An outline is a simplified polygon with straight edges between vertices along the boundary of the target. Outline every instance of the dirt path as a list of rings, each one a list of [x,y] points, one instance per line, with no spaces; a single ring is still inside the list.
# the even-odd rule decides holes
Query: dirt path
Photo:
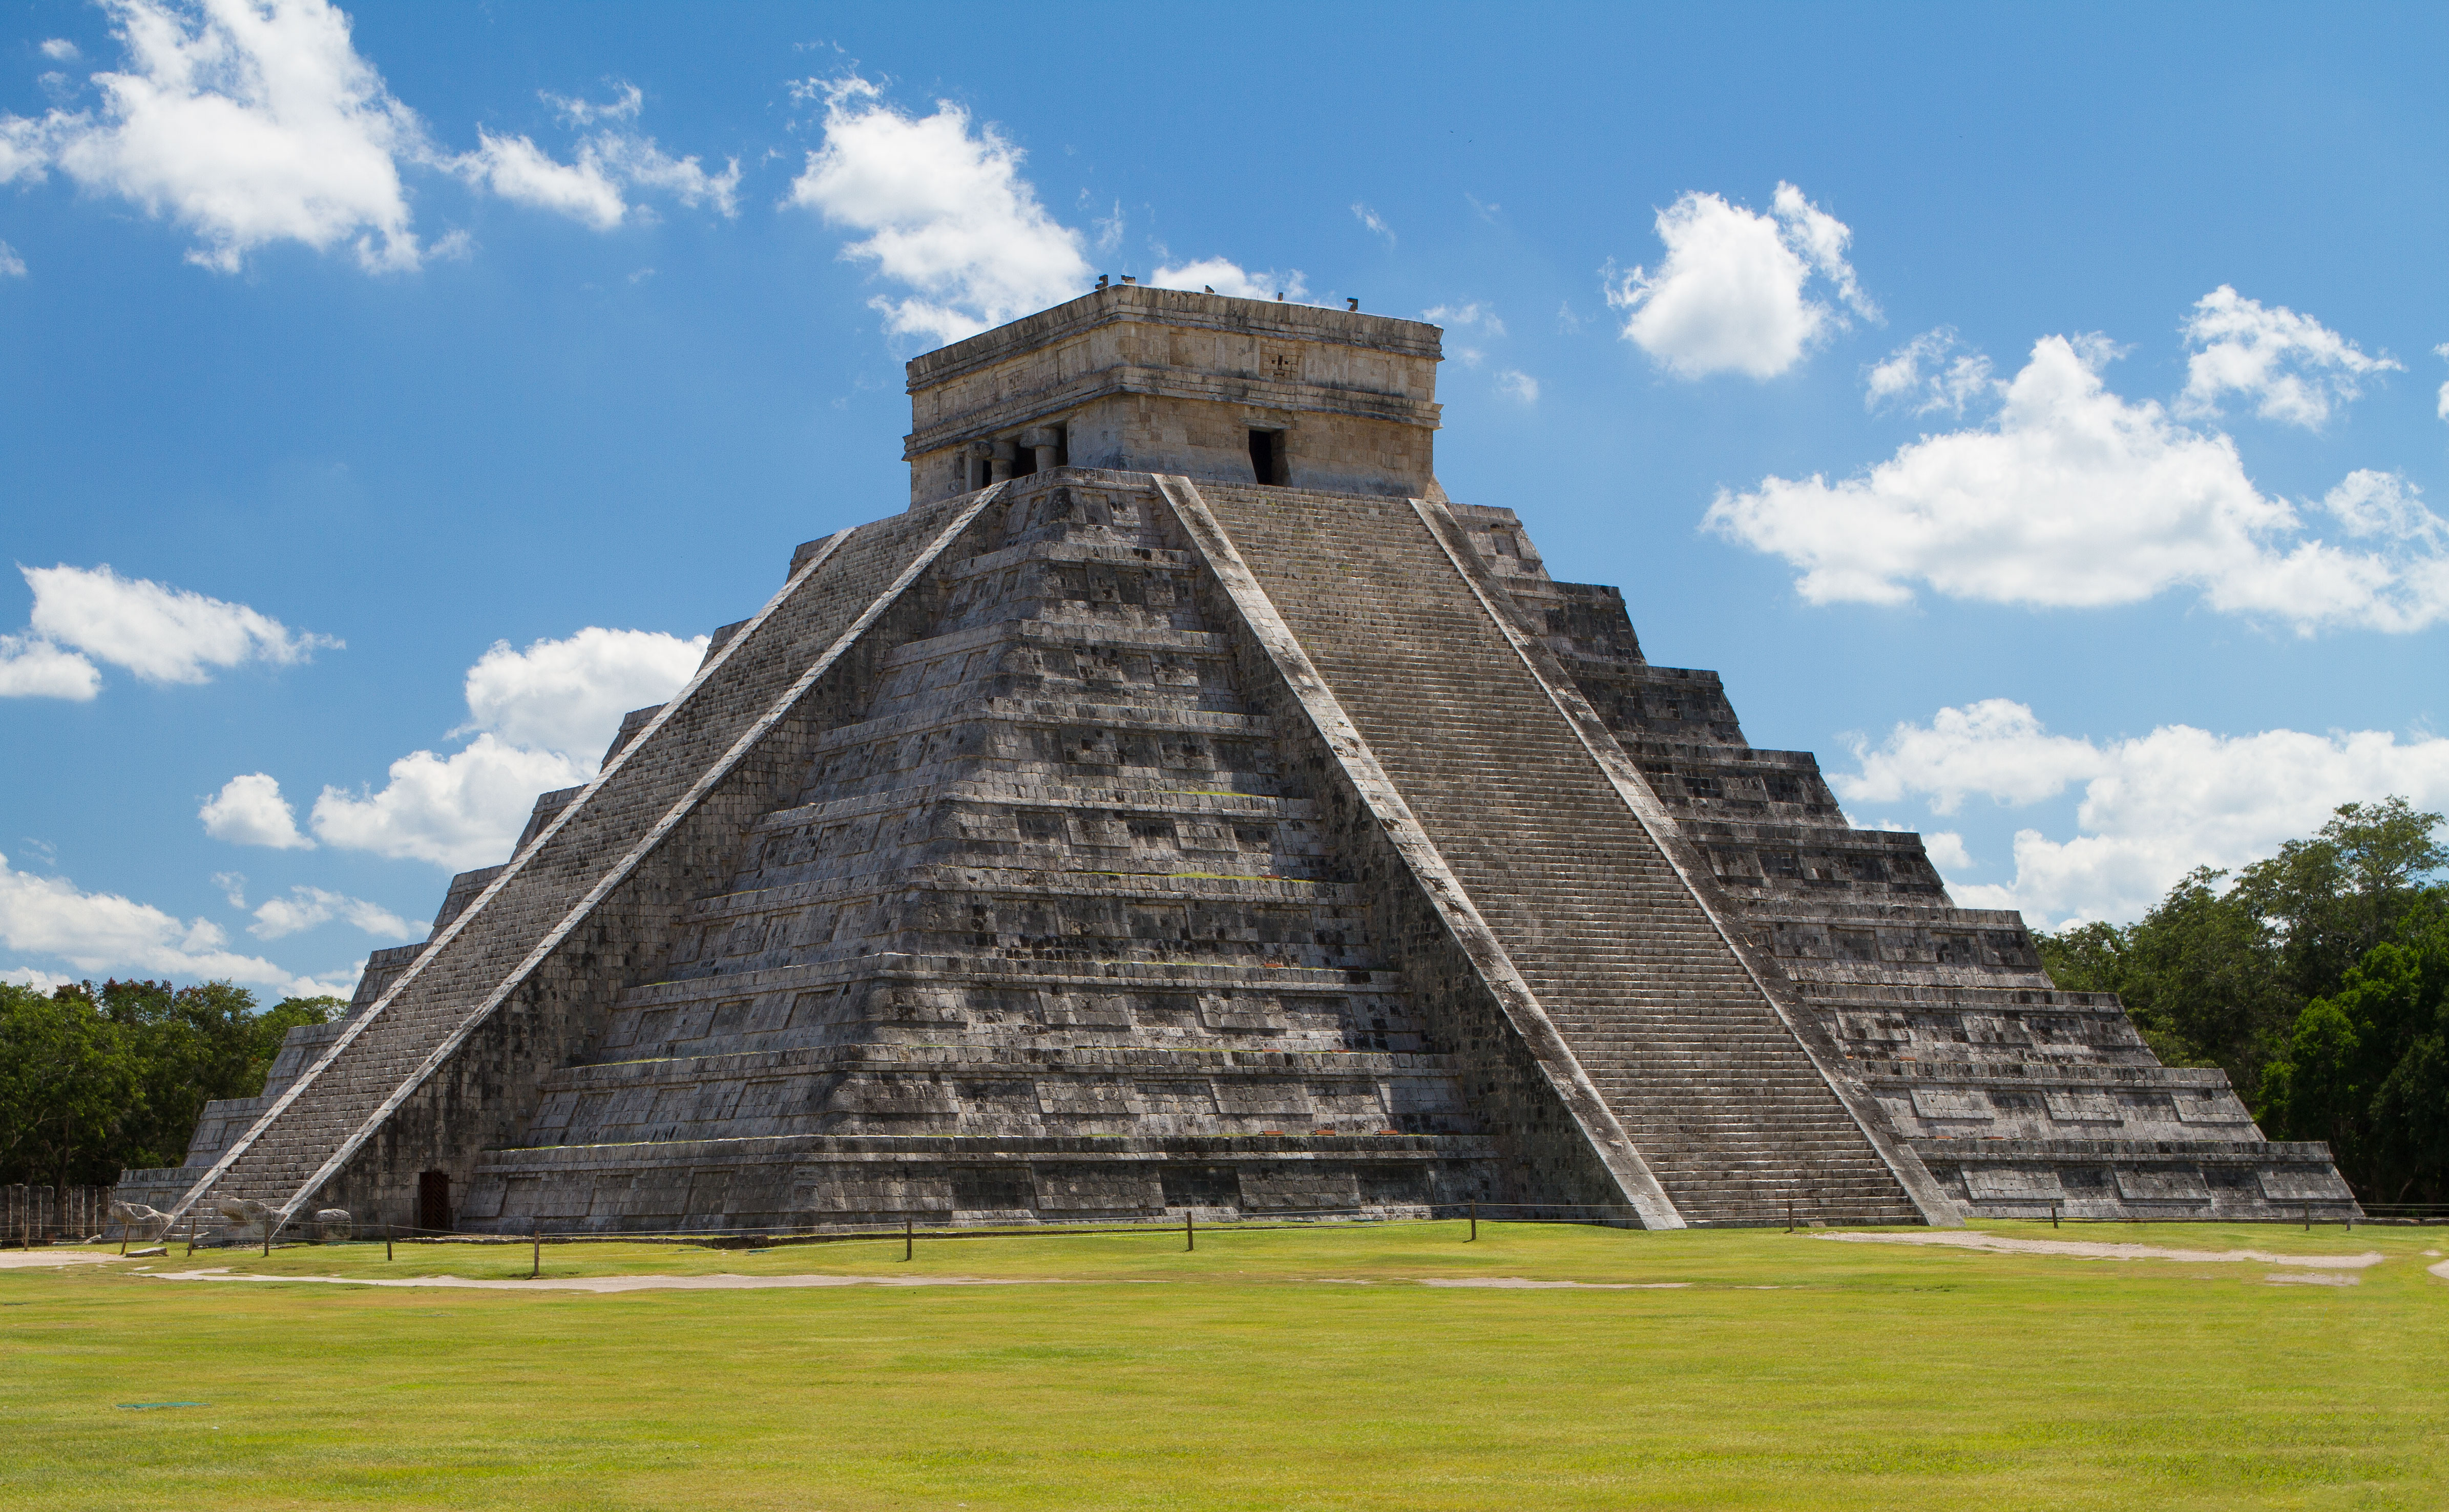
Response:
[[[602,1293],[647,1291],[678,1291],[828,1288],[861,1286],[910,1287],[947,1286],[1066,1285],[1078,1283],[1063,1278],[904,1277],[800,1274],[763,1276],[723,1274],[689,1276],[652,1275],[480,1279],[433,1275],[406,1278],[369,1278],[310,1275],[242,1274],[217,1268],[208,1270],[137,1273],[155,1279],[188,1281],[296,1282],[389,1288],[444,1288],[516,1291],[576,1291]]]
[[[1694,1283],[1588,1283],[1566,1280],[1544,1280],[1516,1277],[1493,1277],[1489,1278],[1429,1278],[1419,1280],[1417,1284],[1433,1288],[1517,1289],[1649,1290],[1654,1289],[1689,1289]]]
[[[122,1257],[112,1253],[67,1248],[23,1251],[0,1251],[0,1271],[19,1269],[51,1268],[83,1263],[118,1262]]]
[[[2148,1259],[2197,1262],[2250,1262],[2331,1270],[2358,1271],[2382,1263],[2386,1256],[2374,1251],[2353,1255],[2291,1255],[2257,1250],[2202,1251],[2121,1243],[2024,1239],[1967,1232],[1932,1232],[1924,1233],[1817,1233],[1811,1237],[1841,1242],[1932,1245],[2007,1254],[2052,1254],[2086,1258],[2124,1260]]]

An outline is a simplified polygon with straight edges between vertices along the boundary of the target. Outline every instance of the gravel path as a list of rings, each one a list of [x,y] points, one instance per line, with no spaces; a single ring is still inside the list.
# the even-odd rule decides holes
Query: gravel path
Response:
[[[306,1275],[241,1274],[217,1268],[208,1270],[137,1273],[156,1279],[204,1281],[300,1282],[390,1288],[442,1288],[518,1291],[576,1291],[602,1293],[629,1292],[831,1288],[870,1285],[887,1287],[1052,1285],[1079,1284],[1061,1278],[901,1277],[897,1276],[796,1275],[757,1276],[731,1274],[686,1276],[641,1275],[526,1279],[476,1279],[439,1275],[406,1278],[370,1278]]]
[[[2359,1271],[2382,1263],[2386,1256],[2374,1251],[2353,1255],[2293,1255],[2256,1250],[2203,1251],[2110,1242],[2025,1239],[1965,1232],[1920,1233],[1827,1233],[1811,1234],[1815,1238],[1842,1242],[1934,1245],[1996,1253],[2066,1255],[2074,1257],[2125,1260],[2149,1259],[2197,1262],[2251,1262],[2330,1270]]]
[[[50,1268],[75,1264],[118,1261],[121,1257],[114,1253],[67,1248],[26,1251],[0,1251],[0,1270]]]

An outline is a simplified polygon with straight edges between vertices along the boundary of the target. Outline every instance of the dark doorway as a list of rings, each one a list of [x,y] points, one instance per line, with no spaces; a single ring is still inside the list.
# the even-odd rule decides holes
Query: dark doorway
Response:
[[[431,1171],[420,1175],[418,1181],[418,1214],[416,1225],[420,1230],[446,1231],[451,1230],[451,1180],[446,1172]]]
[[[1248,431],[1248,443],[1255,482],[1263,485],[1282,486],[1289,482],[1285,448],[1285,431],[1253,429]]]

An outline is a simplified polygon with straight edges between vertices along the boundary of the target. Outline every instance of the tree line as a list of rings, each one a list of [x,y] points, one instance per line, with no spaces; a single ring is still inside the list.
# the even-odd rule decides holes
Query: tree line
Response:
[[[2138,1031],[2165,1064],[2223,1068],[2269,1139],[2328,1141],[2342,1173],[2365,1203],[2449,1203],[2449,889],[2439,878],[2449,857],[2438,835],[2444,819],[2394,796],[2376,804],[2343,804],[2315,836],[2286,843],[2275,856],[2229,873],[2198,867],[2131,927],[2092,923],[2037,937],[2045,965],[2060,988],[2118,992]]]
[[[181,1164],[205,1101],[259,1096],[284,1035],[291,1026],[327,1022],[346,1005],[337,997],[292,997],[260,1010],[251,992],[222,982],[174,988],[168,982],[111,981],[65,985],[49,992],[0,983],[0,1184],[109,1185],[123,1170]]]

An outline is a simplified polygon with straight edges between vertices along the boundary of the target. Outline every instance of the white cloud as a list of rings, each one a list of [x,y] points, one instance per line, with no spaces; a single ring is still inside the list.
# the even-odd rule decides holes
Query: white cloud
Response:
[[[102,0],[126,53],[123,70],[93,75],[103,98],[99,111],[51,111],[39,121],[0,118],[0,182],[55,165],[88,189],[114,194],[187,228],[200,239],[189,259],[218,271],[236,272],[248,253],[279,240],[295,240],[322,251],[346,242],[368,269],[413,269],[421,258],[396,162],[423,151],[423,125],[352,46],[348,17],[321,0],[200,0],[191,8],[152,0]]]
[[[1087,288],[1092,277],[1078,233],[1051,220],[1019,169],[1024,154],[990,126],[973,131],[970,117],[959,105],[941,100],[931,117],[911,117],[882,102],[877,86],[855,76],[809,88],[826,99],[824,140],[793,184],[788,203],[820,212],[827,222],[862,234],[844,247],[843,257],[872,262],[882,275],[916,291],[912,297],[874,299],[890,331],[950,342],[1073,297]]]
[[[259,773],[234,776],[198,811],[207,834],[229,843],[281,849],[311,849],[314,843],[297,830],[293,807],[283,795],[276,779],[268,774]]]
[[[1459,304],[1440,304],[1423,311],[1421,316],[1422,320],[1451,328],[1476,328],[1492,338],[1503,337],[1507,334],[1505,325],[1493,308],[1475,300]]]
[[[338,918],[370,934],[398,940],[422,939],[428,931],[376,904],[318,888],[298,885],[287,897],[271,899],[255,910],[255,922],[247,931],[266,942],[305,930]]]
[[[2439,418],[2449,422],[2449,382],[2444,382],[2439,392],[2437,402],[2437,412]],[[2437,354],[2449,358],[2449,344],[2443,344],[2434,349]],[[6,182],[5,172],[0,172],[0,182]]]
[[[28,635],[0,635],[0,697],[41,697],[90,701],[98,693],[100,682],[99,671],[87,658],[63,649],[39,636]]]
[[[2074,834],[2059,840],[2029,828],[2015,835],[2014,882],[1953,889],[1959,904],[2020,909],[2035,922],[2136,918],[2197,864],[2229,870],[2270,855],[2285,841],[2314,833],[2339,804],[2402,794],[2420,808],[2449,805],[2449,737],[2401,738],[2386,731],[2306,733],[2282,729],[2230,737],[2178,724],[2106,743],[2049,734],[2026,705],[1994,699],[1962,708],[1942,708],[1928,725],[1899,724],[1880,747],[1856,746],[1860,773],[1831,775],[1832,786],[1850,805],[1926,798],[1933,813],[1954,813],[1968,794],[2020,808],[2083,784]],[[1962,869],[1971,859],[1941,857],[1936,845],[1931,852],[1943,868]]]
[[[1398,238],[1379,215],[1364,203],[1355,202],[1351,207],[1352,213],[1366,229],[1383,238],[1390,247],[1396,245]]]
[[[1120,201],[1116,199],[1109,215],[1093,219],[1090,222],[1096,233],[1095,245],[1100,252],[1110,253],[1120,246],[1128,227],[1128,218]],[[1082,193],[1085,205],[1087,193],[1084,188]]]
[[[2439,546],[2449,532],[2449,525],[2419,502],[2420,490],[2401,475],[2360,469],[2327,492],[2321,507],[2340,521],[2349,535],[2402,541],[2424,541]]]
[[[526,136],[495,136],[479,127],[479,149],[449,161],[452,171],[509,201],[564,215],[600,231],[610,231],[633,217],[624,186],[665,190],[690,207],[708,202],[725,217],[737,216],[736,189],[742,170],[734,158],[721,175],[708,175],[697,157],[671,159],[650,138],[625,131],[602,131],[579,144],[573,163],[561,163]],[[573,109],[590,113],[573,119],[619,119],[635,111],[635,98],[611,106],[595,106],[548,94],[543,97],[570,116]]]
[[[1307,293],[1302,275],[1299,270],[1282,273],[1272,270],[1245,270],[1229,259],[1216,257],[1159,268],[1144,281],[1152,286],[1184,290],[1210,289],[1219,295],[1256,299],[1304,301]]]
[[[1779,183],[1770,215],[1733,205],[1717,194],[1687,192],[1656,216],[1656,230],[1668,252],[1654,276],[1642,266],[1607,281],[1609,304],[1628,312],[1621,334],[1676,374],[1687,378],[1732,371],[1762,380],[1788,371],[1826,334],[1848,324],[1842,313],[1805,293],[1815,277],[1831,285],[1838,299],[1866,319],[1879,316],[1842,255],[1852,234],[1846,226],[1814,205],[1793,184]]]
[[[465,695],[472,718],[466,729],[492,731],[510,742],[595,759],[607,746],[627,711],[664,700],[686,681],[704,659],[709,638],[684,639],[664,633],[589,627],[563,641],[539,640],[522,651],[497,641],[465,675]]]
[[[2360,396],[2360,377],[2404,367],[2387,355],[2368,356],[2350,341],[2313,319],[2280,306],[2266,307],[2224,284],[2199,300],[2184,327],[2185,342],[2194,350],[2189,360],[2189,380],[2176,407],[2181,414],[2217,416],[2221,395],[2234,392],[2253,400],[2258,415],[2311,429],[2327,421],[2333,402],[2350,402]]]
[[[1539,398],[1540,387],[1538,380],[1531,375],[1517,370],[1507,369],[1498,371],[1495,375],[1496,386],[1500,392],[1526,404],[1535,404]]]
[[[453,169],[505,200],[570,217],[599,230],[609,230],[621,224],[628,209],[619,186],[607,176],[601,163],[583,155],[576,165],[558,163],[526,136],[497,137],[479,128],[479,149],[453,160]]]
[[[45,57],[56,62],[73,62],[81,57],[80,50],[72,41],[63,38],[47,39],[40,44],[39,49]]]
[[[539,794],[590,780],[624,712],[666,699],[685,682],[702,660],[708,639],[588,627],[563,641],[539,641],[521,652],[498,641],[468,672],[464,685],[472,721],[454,734],[477,732],[471,744],[448,756],[418,750],[391,763],[385,787],[374,792],[325,788],[313,808],[313,833],[327,845],[432,862],[457,870],[506,860]]]
[[[601,105],[577,98],[558,95],[546,91],[539,91],[539,98],[554,107],[557,114],[568,124],[584,126],[602,121],[608,122],[635,119],[643,108],[643,91],[636,86],[624,82],[614,87],[614,99]]]
[[[207,682],[213,669],[257,660],[284,665],[305,662],[318,648],[339,648],[344,642],[327,636],[296,632],[252,608],[146,580],[120,578],[106,564],[91,569],[59,565],[49,568],[19,568],[35,595],[29,624],[33,635],[124,668],[155,684]]]
[[[1987,425],[1918,439],[1865,473],[1839,482],[1769,478],[1746,494],[1722,490],[1707,512],[1704,527],[1800,567],[1797,588],[1808,602],[1907,603],[1918,581],[1949,597],[1996,603],[2078,607],[2135,603],[2184,584],[2194,586],[2212,608],[2285,622],[2305,635],[2329,625],[2411,632],[2449,616],[2449,557],[2412,548],[2420,529],[2380,550],[2343,550],[2304,535],[2296,508],[2255,489],[2229,437],[2174,425],[2155,403],[2130,404],[2106,389],[2097,370],[2111,353],[2104,341],[2049,336],[2036,344],[2027,366],[2006,386],[1999,413]],[[2356,530],[2378,519],[2413,520],[2403,509],[2414,486],[2393,479],[2397,503],[2382,509],[2378,486],[2351,479],[2324,507]]]
[[[266,959],[228,950],[224,931],[205,919],[183,921],[159,909],[115,894],[86,892],[65,878],[32,876],[11,870],[0,854],[0,944],[14,952],[63,961],[80,973],[130,972],[197,980],[222,980],[300,995],[349,990],[337,977],[302,977]],[[12,979],[58,981],[47,968],[20,967],[10,972]]]
[[[515,746],[488,732],[448,757],[421,749],[393,762],[381,791],[353,793],[326,786],[315,804],[312,823],[318,836],[330,846],[434,863],[455,871],[505,861],[539,794],[582,783],[593,775],[593,763],[555,752]]]
[[[1926,833],[1922,836],[1925,852],[1935,865],[1948,871],[1969,871],[1974,864],[1958,832],[1942,831]]]
[[[8,242],[0,239],[0,277],[23,278],[27,276],[28,268],[23,259]]]
[[[1893,405],[1918,415],[1942,411],[1960,416],[1969,402],[2001,392],[1986,355],[1963,347],[1953,328],[1941,327],[1914,337],[1869,370],[1866,378],[1865,407],[1874,411]]]

